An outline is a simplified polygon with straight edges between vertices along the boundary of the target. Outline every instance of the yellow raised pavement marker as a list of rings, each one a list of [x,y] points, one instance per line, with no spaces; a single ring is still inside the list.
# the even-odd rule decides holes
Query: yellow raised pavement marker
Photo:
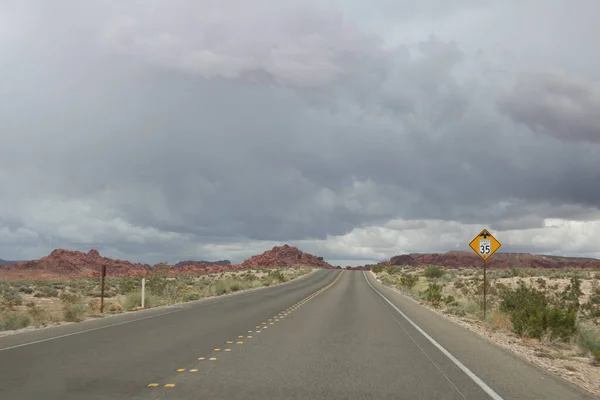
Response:
[[[230,344],[234,343],[232,342],[234,341],[228,341],[225,343]]]
[[[202,360],[201,361],[206,359],[204,358],[206,357],[199,357],[198,360]]]
[[[198,369],[190,369],[189,373],[190,372],[198,372]]]
[[[219,348],[215,348],[214,351],[217,352],[221,351],[221,349]]]
[[[217,358],[216,357],[212,357],[208,360],[213,361],[217,360]]]
[[[237,344],[243,344],[243,341],[238,341]]]
[[[160,385],[157,383],[152,383],[148,384],[148,387],[157,387]]]
[[[186,369],[182,368],[178,369],[177,368],[177,372],[185,372]]]
[[[165,384],[165,386],[163,387],[167,388],[171,388],[175,387],[175,384]]]

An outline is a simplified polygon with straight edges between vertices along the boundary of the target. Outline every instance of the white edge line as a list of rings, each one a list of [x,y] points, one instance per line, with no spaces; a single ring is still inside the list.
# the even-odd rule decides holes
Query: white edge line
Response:
[[[99,330],[135,322],[165,315],[180,312],[188,309],[186,308],[182,308],[176,310],[135,319],[124,321],[121,322],[103,326],[70,333],[38,340],[34,341],[11,346],[3,348],[0,348],[0,352],[17,348],[35,344],[45,342],[62,338]]]
[[[58,339],[72,336],[126,324],[144,320],[193,309],[195,305],[210,304],[207,300],[221,300],[220,303],[230,300],[240,295],[246,294],[247,295],[253,291],[257,291],[261,289],[267,289],[270,287],[262,287],[239,292],[224,296],[218,296],[211,298],[198,300],[201,302],[196,304],[184,303],[173,306],[183,306],[183,308],[179,308],[172,311],[152,315],[111,324],[70,333],[29,342],[2,348],[0,348],[0,352],[36,344]],[[278,285],[272,286],[269,288],[276,288],[287,283],[296,282],[300,279],[311,275],[314,271],[298,278]]]
[[[399,309],[378,290],[370,283],[364,270],[363,275],[369,286],[378,294],[419,332],[454,363],[458,367],[494,400],[505,400],[499,395],[474,373],[457,359],[434,339],[430,336]]]

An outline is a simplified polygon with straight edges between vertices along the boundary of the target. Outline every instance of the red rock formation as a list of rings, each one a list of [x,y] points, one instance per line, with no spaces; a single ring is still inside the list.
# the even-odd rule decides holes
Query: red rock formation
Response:
[[[272,250],[267,251],[262,254],[253,256],[242,263],[243,268],[266,268],[292,266],[309,266],[320,267],[328,269],[333,269],[334,267],[320,258],[302,251],[295,247],[284,244],[286,245],[274,247]]]
[[[540,255],[525,253],[499,253],[494,254],[487,262],[487,266],[491,268],[509,268],[513,267],[518,268],[600,268],[600,259]],[[430,254],[414,253],[395,256],[391,258],[391,264],[398,266],[408,265],[413,266],[421,266],[436,265],[454,268],[462,267],[481,268],[483,264],[479,256],[473,252],[464,252],[454,251],[446,253],[436,253]]]
[[[97,250],[93,249],[86,253],[78,251],[73,251],[61,249],[56,249],[49,255],[37,260],[17,263],[9,266],[3,267],[3,271],[12,272],[12,275],[21,275],[24,277],[32,277],[40,279],[66,279],[88,277],[100,277],[102,264],[107,266],[107,275],[112,276],[138,276],[146,274],[150,265],[140,264],[135,264],[128,261],[120,260],[115,260],[100,256]]]

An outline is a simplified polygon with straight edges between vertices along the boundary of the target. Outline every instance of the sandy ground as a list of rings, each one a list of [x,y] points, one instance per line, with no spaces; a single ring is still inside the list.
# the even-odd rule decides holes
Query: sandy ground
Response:
[[[22,305],[13,307],[13,311],[21,311],[26,313],[29,308],[25,305],[29,302],[35,302],[36,307],[42,309],[45,314],[50,316],[51,321],[44,326],[36,326],[32,325],[22,329],[2,331],[0,331],[0,337],[30,331],[50,328],[55,326],[68,324],[77,322],[66,322],[62,320],[62,301],[57,297],[36,297],[32,294],[20,293],[22,300]],[[117,315],[123,312],[121,305],[126,297],[123,293],[110,298],[105,298],[105,314],[99,315],[99,306],[100,298],[84,297],[84,302],[96,301],[98,310],[87,316],[85,320],[108,317],[112,315]],[[269,272],[264,272],[260,270],[250,270],[230,271],[194,276],[193,281],[216,281],[240,277],[241,275],[252,274],[261,279],[267,276]],[[281,267],[280,271],[286,276],[292,280],[305,275],[304,273],[299,275],[299,271]],[[111,304],[117,304],[120,311],[110,312]],[[317,270],[313,268],[305,270],[308,274]],[[172,280],[177,279],[177,277],[169,277],[165,279]],[[208,296],[201,299],[211,298],[216,296]],[[128,310],[125,312],[134,312],[138,310]],[[158,306],[161,307],[169,307],[167,306]]]

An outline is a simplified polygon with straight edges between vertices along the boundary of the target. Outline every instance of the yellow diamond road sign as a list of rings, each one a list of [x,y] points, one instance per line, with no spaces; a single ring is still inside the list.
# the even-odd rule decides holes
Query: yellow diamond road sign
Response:
[[[469,245],[484,261],[490,258],[502,245],[493,236],[485,229],[471,241]]]

